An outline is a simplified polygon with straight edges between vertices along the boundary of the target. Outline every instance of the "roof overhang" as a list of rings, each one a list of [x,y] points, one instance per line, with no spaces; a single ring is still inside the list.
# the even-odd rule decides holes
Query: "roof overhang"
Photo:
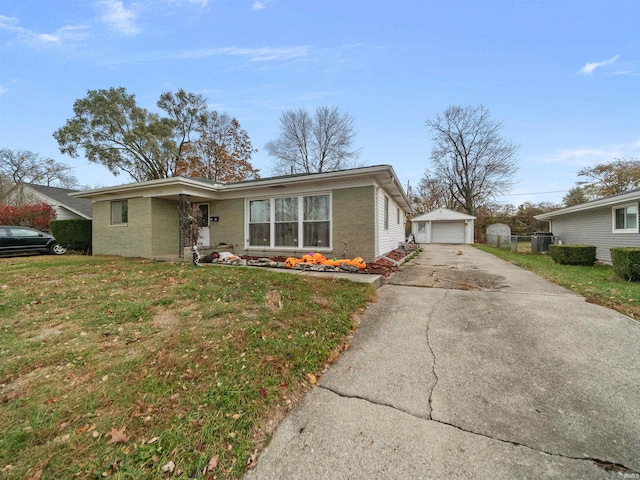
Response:
[[[175,199],[181,194],[189,195],[193,201],[199,201],[215,199],[221,196],[225,198],[236,197],[267,188],[280,188],[315,185],[325,185],[336,182],[340,183],[360,179],[375,180],[402,209],[407,212],[411,211],[410,202],[396,174],[390,165],[375,166],[328,172],[267,178],[229,184],[217,184],[207,181],[193,178],[181,177],[174,177],[102,188],[69,194],[78,198],[88,198],[94,201],[102,201],[112,199],[138,197],[149,197]]]
[[[617,204],[621,204],[633,201],[640,201],[640,188],[629,192],[609,197],[580,204],[546,213],[535,215],[534,218],[541,220],[550,220],[555,217],[576,212],[584,211],[596,208],[612,206]]]
[[[473,220],[477,217],[466,214],[458,212],[443,208],[440,208],[413,218],[409,221],[445,221],[468,220]]]

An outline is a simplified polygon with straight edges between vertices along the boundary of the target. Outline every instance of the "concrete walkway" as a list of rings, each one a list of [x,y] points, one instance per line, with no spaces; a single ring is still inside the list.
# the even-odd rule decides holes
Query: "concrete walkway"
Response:
[[[640,324],[611,310],[593,304],[530,273],[466,245],[429,245],[419,257],[400,268],[378,291],[378,301],[368,309],[348,351],[322,378],[319,387],[310,392],[279,426],[271,442],[245,479],[491,479],[552,478],[585,479],[640,478]]]

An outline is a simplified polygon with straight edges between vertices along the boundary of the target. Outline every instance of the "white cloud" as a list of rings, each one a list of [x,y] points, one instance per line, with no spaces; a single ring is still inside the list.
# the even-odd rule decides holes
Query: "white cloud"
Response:
[[[591,75],[597,68],[609,66],[614,64],[618,59],[621,55],[616,55],[610,59],[597,62],[588,63],[580,69],[579,73],[586,75]]]
[[[263,2],[258,0],[253,3],[252,10],[256,11],[259,10],[266,8],[266,4]]]
[[[26,42],[31,44],[44,46],[51,45],[58,45],[79,40],[86,38],[88,27],[81,25],[70,25],[64,26],[52,33],[38,33],[20,26],[18,19],[11,17],[0,15],[0,28],[15,33],[21,39]]]
[[[586,148],[566,149],[550,155],[546,157],[546,161],[554,163],[562,163],[582,167],[586,167],[601,163],[609,162],[615,158],[634,158],[640,156],[640,140],[626,143],[609,145],[593,148]]]
[[[133,9],[129,9],[125,7],[122,1],[116,0],[102,0],[98,3],[103,6],[106,11],[100,18],[102,22],[108,25],[113,29],[126,35],[135,35],[139,33],[139,29],[135,22],[138,15]]]
[[[227,47],[186,51],[177,55],[181,58],[203,58],[224,55],[245,57],[254,62],[271,61],[303,60],[308,56],[310,47],[306,46],[296,46],[292,47],[272,47],[250,48]]]
[[[2,85],[0,85],[0,95],[2,95],[8,92],[8,88]]]

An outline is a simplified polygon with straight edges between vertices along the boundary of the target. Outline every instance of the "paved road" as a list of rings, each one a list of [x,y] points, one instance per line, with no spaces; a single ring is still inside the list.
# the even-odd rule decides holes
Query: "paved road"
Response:
[[[388,280],[378,291],[378,300],[367,311],[349,349],[320,382],[281,423],[272,440],[245,479],[515,479],[528,478],[607,479],[640,478],[640,323],[610,310],[590,303],[566,290],[470,246],[432,245]]]

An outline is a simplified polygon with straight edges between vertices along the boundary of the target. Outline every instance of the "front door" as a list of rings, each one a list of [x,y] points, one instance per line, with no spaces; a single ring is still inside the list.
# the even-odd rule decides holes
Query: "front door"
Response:
[[[198,239],[197,244],[199,246],[210,247],[210,226],[209,203],[200,203],[196,206],[200,209],[201,215],[199,222],[199,226],[200,226]]]

